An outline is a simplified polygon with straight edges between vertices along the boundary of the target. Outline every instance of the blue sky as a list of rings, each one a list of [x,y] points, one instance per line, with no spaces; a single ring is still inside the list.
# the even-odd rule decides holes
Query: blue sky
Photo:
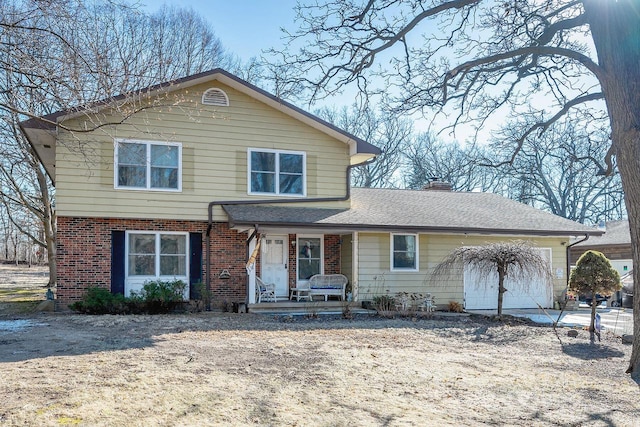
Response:
[[[259,57],[264,49],[277,48],[283,46],[281,27],[293,31],[298,27],[294,21],[296,0],[140,0],[150,13],[157,10],[164,4],[191,8],[203,16],[210,24],[216,35],[228,52],[237,56],[245,63],[252,57]],[[305,104],[297,104],[302,108],[310,110],[324,106],[349,107],[354,103],[356,89],[353,86],[345,89],[343,94],[318,102],[312,107]],[[419,116],[419,114],[414,114],[414,125],[417,131],[426,131],[429,127],[429,121]],[[461,141],[471,137],[471,131],[460,126],[457,132],[457,139]],[[444,139],[454,139],[445,135],[440,136]]]
[[[293,30],[295,13],[293,9],[297,0],[155,0],[142,0],[150,12],[156,10],[164,4],[192,8],[208,20],[217,36],[228,51],[246,61],[253,56],[260,56],[262,50],[282,46],[280,28],[285,27]]]

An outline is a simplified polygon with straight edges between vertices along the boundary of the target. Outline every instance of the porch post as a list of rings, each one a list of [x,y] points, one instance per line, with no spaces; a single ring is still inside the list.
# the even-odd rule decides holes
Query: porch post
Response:
[[[256,265],[255,261],[252,265],[248,265],[247,269],[248,279],[248,300],[249,304],[256,304],[256,279],[255,281],[256,273]],[[249,243],[249,256],[251,257],[256,247],[256,243],[257,239],[254,237]]]
[[[359,278],[358,274],[359,270],[359,236],[357,231],[352,233],[352,270],[353,270],[351,275],[352,279],[352,301],[359,301],[359,291],[358,293],[359,285],[358,287]]]

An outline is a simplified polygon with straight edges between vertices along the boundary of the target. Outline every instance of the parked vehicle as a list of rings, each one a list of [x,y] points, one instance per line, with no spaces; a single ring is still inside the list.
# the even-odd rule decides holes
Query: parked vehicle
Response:
[[[596,294],[596,305],[600,305],[602,302],[606,302],[610,297],[611,296],[599,295],[601,294]],[[593,303],[593,299],[592,295],[587,296],[583,295],[579,299],[579,300],[584,301],[587,305],[592,306]]]
[[[633,308],[633,285],[631,284],[626,284],[621,291],[622,296],[621,299],[621,306],[625,308]]]

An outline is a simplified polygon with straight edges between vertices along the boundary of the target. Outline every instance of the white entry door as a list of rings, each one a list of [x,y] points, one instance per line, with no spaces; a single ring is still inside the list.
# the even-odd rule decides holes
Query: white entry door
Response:
[[[261,278],[267,283],[275,283],[276,287],[276,296],[281,298],[288,299],[288,235],[267,235],[262,242],[261,253]]]

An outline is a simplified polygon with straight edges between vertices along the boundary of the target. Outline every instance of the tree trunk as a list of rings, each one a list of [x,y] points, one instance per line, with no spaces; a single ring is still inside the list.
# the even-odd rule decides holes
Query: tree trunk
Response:
[[[46,178],[40,169],[38,176],[38,180],[41,181],[41,196],[43,204],[43,217],[42,219],[44,235],[44,239],[46,243],[47,257],[49,272],[49,276],[48,287],[55,287],[57,282],[56,245],[56,235],[57,231],[56,222],[56,215],[55,210],[51,202],[51,198],[47,186]]]
[[[52,200],[52,195],[50,192],[50,188],[46,173],[34,152],[30,148],[29,150],[32,167],[36,176],[40,194],[41,211],[38,216],[41,221],[44,240],[40,244],[46,246],[49,275],[48,288],[55,287],[57,282],[56,247],[56,235],[57,231],[56,220],[56,212]]]
[[[589,328],[590,336],[590,340],[592,344],[595,342],[595,320],[597,308],[598,303],[596,299],[596,293],[592,292],[591,314],[590,326]]]
[[[48,287],[55,287],[57,282],[56,244],[55,227],[54,224],[53,228],[49,227],[51,229],[46,233],[47,251],[47,258],[49,270],[49,276]]]
[[[502,266],[498,266],[498,275],[499,281],[498,286],[499,284],[498,293],[498,299],[497,316],[500,320],[502,315],[503,301],[503,296],[506,291],[504,287],[505,272],[505,268]]]
[[[633,259],[634,297],[633,315],[634,319],[634,338],[630,363],[626,373],[631,373],[633,379],[640,385],[640,66],[640,24],[638,19],[637,0],[604,1],[600,0],[582,0],[598,57],[598,63],[604,74],[598,76],[604,94],[612,129],[611,139],[622,181],[629,220]]]

